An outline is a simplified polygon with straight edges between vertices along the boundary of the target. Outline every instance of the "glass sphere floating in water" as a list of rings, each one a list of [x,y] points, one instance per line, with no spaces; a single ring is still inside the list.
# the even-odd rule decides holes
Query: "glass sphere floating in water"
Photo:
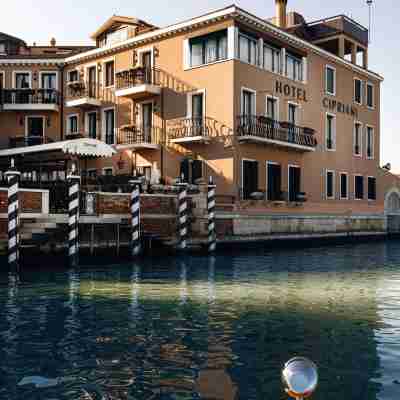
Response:
[[[318,374],[317,367],[313,362],[306,358],[302,357],[294,357],[286,363],[282,372],[282,379],[285,386],[285,391],[293,398],[300,400],[311,396],[316,389],[318,384]]]

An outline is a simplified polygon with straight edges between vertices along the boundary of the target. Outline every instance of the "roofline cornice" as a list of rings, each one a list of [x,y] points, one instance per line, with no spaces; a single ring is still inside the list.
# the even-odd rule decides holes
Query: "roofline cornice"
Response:
[[[383,81],[383,77],[371,71],[367,70],[337,56],[317,46],[283,30],[277,27],[271,23],[252,14],[236,6],[231,6],[224,9],[214,12],[186,21],[140,35],[123,42],[108,47],[91,50],[80,54],[65,58],[65,64],[73,64],[84,61],[88,61],[98,57],[106,56],[114,53],[120,51],[133,48],[138,45],[172,36],[177,33],[185,32],[193,28],[224,20],[231,18],[251,25],[258,29],[266,31],[283,41],[295,47],[312,52],[322,57],[368,77],[379,81]]]
[[[36,65],[34,64],[47,65],[58,66],[60,67],[65,65],[65,59],[61,58],[53,59],[16,59],[8,58],[6,59],[0,59],[0,65]]]

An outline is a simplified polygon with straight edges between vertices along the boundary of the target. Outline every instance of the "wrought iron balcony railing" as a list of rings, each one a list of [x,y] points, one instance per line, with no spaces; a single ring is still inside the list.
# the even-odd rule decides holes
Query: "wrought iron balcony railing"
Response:
[[[181,118],[168,121],[168,136],[170,140],[195,138],[199,137],[206,138],[210,137],[211,127],[213,120],[208,117],[194,117],[190,118]]]
[[[10,137],[9,140],[9,148],[27,147],[28,146],[40,145],[50,143],[52,143],[54,140],[48,137],[44,136],[38,136],[34,135],[36,136],[22,136]]]
[[[137,67],[129,70],[118,72],[116,76],[116,88],[117,90],[130,88],[136,86],[145,84],[149,84],[153,85],[160,86],[161,78],[160,80],[161,71],[155,68]]]
[[[143,144],[152,145],[159,145],[161,141],[162,133],[162,129],[158,127],[152,126],[138,126],[134,125],[118,129],[117,138],[117,145],[139,145]]]
[[[238,125],[238,136],[240,137],[265,139],[278,142],[313,148],[317,147],[317,141],[314,130],[304,127],[300,127],[290,123],[273,120],[264,116],[243,115],[239,116],[237,121]]]
[[[60,105],[61,101],[61,94],[58,90],[52,89],[3,89],[0,91],[1,95],[1,104],[24,105],[38,104],[47,105]]]

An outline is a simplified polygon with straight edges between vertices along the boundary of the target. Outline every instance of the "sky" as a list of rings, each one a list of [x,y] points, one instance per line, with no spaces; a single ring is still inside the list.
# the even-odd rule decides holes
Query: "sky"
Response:
[[[16,36],[29,43],[48,44],[53,36],[59,44],[91,44],[89,36],[113,14],[137,17],[162,27],[224,7],[232,4],[234,0],[204,0],[200,1],[184,0],[150,1],[114,0],[110,1],[98,0],[3,0],[0,15],[0,31]],[[396,74],[400,68],[400,34],[397,24],[400,17],[400,0],[374,0],[373,13],[373,20],[369,53],[369,68],[383,76],[385,80],[382,85],[381,100],[381,165],[391,162],[393,172],[400,173],[400,137],[397,123],[400,118],[400,112],[397,108],[400,92],[400,79]],[[337,0],[328,2],[324,0],[288,0],[288,8],[299,12],[309,21],[340,14],[345,14],[368,27],[368,8],[365,0]],[[274,0],[237,0],[235,4],[260,17],[270,17],[274,15]]]

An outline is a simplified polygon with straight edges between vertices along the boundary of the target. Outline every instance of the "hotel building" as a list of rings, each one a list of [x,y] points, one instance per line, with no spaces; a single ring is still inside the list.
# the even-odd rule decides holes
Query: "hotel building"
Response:
[[[275,0],[276,16],[270,19],[256,16],[234,5],[195,18],[162,28],[136,18],[113,16],[92,35],[95,47],[57,46],[54,39],[48,47],[27,45],[22,40],[0,33],[0,144],[2,148],[34,145],[84,137],[95,138],[115,147],[118,152],[112,159],[90,161],[81,166],[81,173],[92,178],[101,175],[131,175],[137,170],[149,179],[157,173],[167,184],[182,173],[190,183],[213,176],[220,196],[231,196],[237,200],[262,199],[264,206],[272,212],[292,211],[315,212],[351,211],[376,213],[383,211],[384,189],[379,182],[380,166],[380,85],[383,78],[368,67],[368,30],[347,16],[340,15],[308,23],[298,12],[287,12],[287,0]],[[35,179],[44,176],[37,172]]]

